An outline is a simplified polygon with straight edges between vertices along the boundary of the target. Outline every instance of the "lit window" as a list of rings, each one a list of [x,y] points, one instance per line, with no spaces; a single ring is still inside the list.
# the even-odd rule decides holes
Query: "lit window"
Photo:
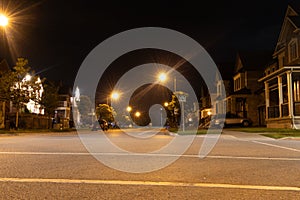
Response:
[[[297,40],[292,40],[289,45],[289,61],[291,62],[298,58],[298,49]]]
[[[240,74],[234,78],[234,91],[240,90],[242,86],[241,81],[241,75]]]

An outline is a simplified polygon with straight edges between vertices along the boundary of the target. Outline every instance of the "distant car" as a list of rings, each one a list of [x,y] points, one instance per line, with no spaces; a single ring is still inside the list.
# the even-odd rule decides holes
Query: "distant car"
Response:
[[[248,118],[241,117],[237,115],[229,113],[225,114],[227,115],[219,115],[213,116],[210,123],[210,127],[220,127],[222,123],[223,123],[225,127],[232,126],[238,126],[247,127],[252,125],[252,121]]]

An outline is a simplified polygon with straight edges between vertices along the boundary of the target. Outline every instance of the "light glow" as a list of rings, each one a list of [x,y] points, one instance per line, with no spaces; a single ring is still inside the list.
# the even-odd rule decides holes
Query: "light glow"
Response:
[[[129,112],[131,112],[132,108],[132,107],[129,106],[125,109]]]
[[[141,115],[141,113],[137,111],[135,114],[136,117],[140,117]]]
[[[115,100],[119,99],[120,95],[118,92],[114,92],[111,94],[111,98]]]
[[[8,25],[9,21],[9,20],[5,15],[1,14],[0,15],[0,26],[4,27]]]
[[[163,82],[166,81],[167,77],[168,76],[164,73],[160,73],[158,77],[159,81]]]

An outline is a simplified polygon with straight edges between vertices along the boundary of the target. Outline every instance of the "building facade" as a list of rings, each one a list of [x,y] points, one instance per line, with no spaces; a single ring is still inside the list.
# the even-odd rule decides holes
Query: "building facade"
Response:
[[[242,118],[250,118],[254,126],[261,125],[259,118],[258,109],[259,105],[263,102],[263,97],[256,92],[260,89],[260,85],[257,81],[258,77],[260,77],[262,73],[262,69],[259,67],[262,63],[266,63],[268,59],[268,52],[239,52],[236,58],[236,62],[232,73],[230,78],[225,79],[217,78],[217,99],[215,107],[216,109],[216,113],[225,113],[238,116]],[[226,95],[220,88],[222,84],[224,84]],[[226,67],[230,70],[230,67]]]
[[[265,69],[263,77],[259,79],[259,82],[264,83],[265,97],[266,123],[269,128],[291,128],[300,129],[300,2],[298,5],[294,4],[288,6],[277,44],[273,54],[273,61]]]

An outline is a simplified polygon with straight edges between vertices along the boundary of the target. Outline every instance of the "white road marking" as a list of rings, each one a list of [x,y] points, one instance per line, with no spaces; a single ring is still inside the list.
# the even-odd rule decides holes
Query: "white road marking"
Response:
[[[77,156],[91,156],[92,154],[96,156],[146,156],[167,157],[180,157],[195,158],[199,158],[199,155],[184,154],[184,155],[169,154],[139,153],[132,153],[128,154],[124,153],[109,153],[105,152],[101,153],[95,153],[73,152],[0,152],[0,155],[56,155]],[[252,160],[265,160],[284,161],[300,161],[300,158],[294,158],[274,157],[264,157],[244,156],[232,156],[220,155],[217,155],[213,156],[207,156],[204,158],[219,159],[231,159]]]
[[[251,142],[264,145],[274,147],[283,149],[297,152],[300,152],[300,149],[291,148],[283,146],[277,145],[272,144],[258,141],[252,140],[251,141]]]
[[[115,180],[97,180],[75,179],[50,179],[44,178],[46,179],[40,178],[0,178],[0,182],[4,182],[25,183],[50,183],[73,184],[95,184],[118,185],[123,185],[146,186],[162,186],[185,187],[193,187],[214,188],[237,189],[263,190],[286,191],[300,191],[300,187],[286,186],[276,186],[254,185],[249,185],[229,184],[207,183],[198,183],[176,182],[166,182],[144,181],[137,181]]]

